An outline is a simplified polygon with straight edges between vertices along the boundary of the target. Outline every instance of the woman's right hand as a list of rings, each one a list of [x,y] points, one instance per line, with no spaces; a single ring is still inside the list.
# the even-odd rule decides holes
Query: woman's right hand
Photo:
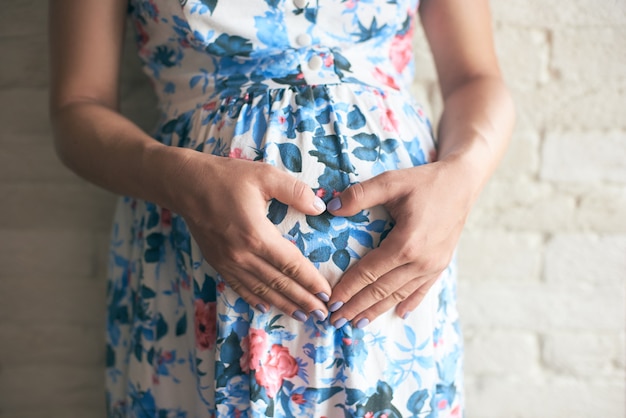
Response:
[[[302,322],[312,313],[316,319],[325,319],[328,313],[325,303],[332,292],[328,282],[308,259],[291,242],[284,238],[267,216],[267,201],[275,199],[303,213],[310,215],[318,215],[325,211],[325,205],[308,186],[291,175],[264,163],[214,156],[195,151],[177,149],[185,154],[176,164],[177,175],[169,177],[168,186],[172,209],[182,215],[207,262],[218,271],[231,288],[253,307],[265,312],[272,305]],[[180,179],[172,182],[172,178]]]

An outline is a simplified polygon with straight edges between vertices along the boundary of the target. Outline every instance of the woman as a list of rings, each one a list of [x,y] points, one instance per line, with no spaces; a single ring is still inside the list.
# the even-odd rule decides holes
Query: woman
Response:
[[[51,110],[58,153],[66,165],[85,178],[120,195],[112,236],[108,288],[107,403],[109,417],[353,416],[364,417],[445,417],[462,415],[461,342],[455,305],[454,249],[472,204],[503,154],[513,123],[513,107],[500,75],[493,48],[487,0],[393,0],[129,0],[53,0],[50,4],[52,75]],[[126,11],[135,26],[139,55],[160,99],[161,119],[150,136],[118,113],[118,72]],[[418,13],[433,52],[445,105],[436,144],[423,110],[407,93],[412,77],[411,39]]]

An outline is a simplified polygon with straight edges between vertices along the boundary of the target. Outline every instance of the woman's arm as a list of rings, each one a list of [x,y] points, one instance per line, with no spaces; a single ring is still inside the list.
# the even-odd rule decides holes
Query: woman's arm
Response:
[[[494,51],[488,0],[424,0],[419,12],[436,63],[444,104],[444,109],[439,127],[438,160],[432,164],[384,173],[368,181],[354,185],[342,193],[337,203],[329,202],[329,208],[340,206],[333,214],[347,217],[369,207],[383,204],[397,223],[394,228],[378,248],[369,253],[347,271],[333,291],[329,306],[341,306],[331,317],[332,323],[346,319],[362,327],[395,305],[397,314],[403,317],[418,305],[451,260],[464,224],[474,202],[503,155],[514,125],[514,110],[512,101],[502,80]]]
[[[269,165],[213,156],[192,150],[163,146],[118,113],[118,78],[127,0],[50,0],[50,15],[51,87],[50,108],[57,151],[63,162],[82,177],[113,192],[151,201],[181,214],[207,260],[244,299],[253,306],[262,307],[273,305],[290,314],[303,310],[305,315],[316,310],[325,313],[326,307],[316,295],[332,293],[328,282],[292,244],[283,238],[266,216],[267,200],[275,198],[307,214],[316,215],[324,211],[324,205],[305,184]]]

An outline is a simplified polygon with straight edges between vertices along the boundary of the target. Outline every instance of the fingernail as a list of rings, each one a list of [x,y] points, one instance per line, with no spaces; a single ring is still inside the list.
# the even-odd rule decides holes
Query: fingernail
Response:
[[[326,205],[322,199],[316,196],[314,199],[313,204],[313,205],[318,211],[323,212],[326,210]]]
[[[333,199],[326,205],[326,208],[330,211],[335,211],[341,209],[342,206],[340,198],[337,197]]]
[[[409,312],[407,312],[402,316],[403,320],[406,320],[409,316],[411,314],[410,310]]]
[[[302,322],[306,322],[307,318],[306,314],[302,311],[300,310],[296,310],[292,315],[295,319]]]
[[[328,302],[329,300],[329,295],[324,292],[320,292],[315,295],[320,299],[320,300],[324,302]]]
[[[261,304],[257,304],[255,308],[263,313],[267,313],[267,307],[266,309],[265,305]]]
[[[355,325],[355,327],[360,329],[363,328],[368,325],[370,321],[366,318],[361,318]]]
[[[316,317],[319,321],[324,321],[326,317],[326,315],[320,310],[315,310],[311,312],[312,315]]]
[[[347,323],[347,319],[343,318],[341,318],[336,321],[335,322],[333,325],[336,329],[338,329],[342,327]]]
[[[344,303],[340,301],[336,301],[338,302],[335,302],[329,306],[329,310],[330,312],[334,312],[341,308],[342,307]]]

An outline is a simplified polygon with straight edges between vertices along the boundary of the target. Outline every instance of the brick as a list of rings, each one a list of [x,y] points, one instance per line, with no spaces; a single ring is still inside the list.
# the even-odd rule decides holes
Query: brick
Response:
[[[0,344],[0,358],[2,363],[12,367],[34,365],[52,365],[72,367],[103,367],[104,361],[104,328],[90,325],[70,325],[63,322],[40,321],[32,322],[19,322],[14,320],[10,322],[4,322],[0,324],[0,335],[2,335],[2,344]]]
[[[624,161],[626,157],[626,132],[618,131],[610,131],[606,132],[598,131],[588,132],[566,131],[549,131],[546,136],[542,151],[543,156],[541,171],[541,177],[551,181],[566,182],[593,183],[604,181],[626,184],[626,165]]]
[[[626,20],[626,5],[619,0],[602,2],[601,6],[596,0],[573,0],[566,2],[558,1],[548,2],[540,0],[510,0],[505,2],[494,0],[491,4],[494,18],[497,22],[525,27],[547,27],[572,26],[607,25],[623,25]]]
[[[592,86],[609,84],[614,80],[625,82],[624,69],[626,65],[626,54],[617,52],[616,46],[624,42],[624,25],[614,27],[604,27],[564,28],[554,32],[551,65],[552,69],[562,78],[569,81],[584,83],[587,87]]]
[[[618,379],[626,379],[624,367],[624,354],[626,350],[624,331],[620,334],[574,333],[567,333],[555,332],[544,336],[541,350],[543,362],[549,370],[565,375],[593,378],[601,376],[611,376]]]
[[[23,88],[44,87],[48,85],[48,68],[47,39],[42,35],[37,36],[25,36],[5,38],[0,36],[0,50],[5,51],[11,51],[11,60],[4,60],[0,68],[0,89],[10,87],[14,88],[19,87]]]
[[[94,235],[93,240],[95,250],[94,253],[94,274],[99,277],[106,277],[106,273],[108,266],[109,260],[110,232],[108,231],[106,232],[99,232]]]
[[[0,28],[2,28],[2,32],[0,32],[0,38],[6,38],[15,36],[32,35],[41,35],[47,33],[47,16],[48,2],[43,2],[39,0],[18,0],[20,1],[3,2],[2,12],[0,15]]]
[[[30,410],[43,410],[47,408],[58,409],[72,407],[78,409],[91,409],[97,405],[102,405],[104,400],[103,369],[99,367],[86,368],[49,365],[31,365],[14,367],[8,366],[4,367],[0,376],[0,393],[2,393],[3,414],[13,417],[12,413],[19,411],[24,413]]]
[[[436,81],[437,79],[437,74],[434,62],[430,48],[421,25],[415,25],[415,33],[413,39],[413,51],[415,63],[415,72],[417,80]]]
[[[39,228],[46,229],[100,230],[104,231],[110,228],[115,199],[113,195],[98,188],[85,183],[79,184],[57,184],[18,183],[14,184],[0,184],[0,194],[6,203],[0,206],[0,229],[35,229]]]
[[[483,329],[475,332],[464,331],[465,355],[464,369],[467,374],[475,376],[503,376],[514,375],[518,376],[529,375],[539,367],[539,344],[537,336],[531,333],[525,333],[506,331],[487,332]]]
[[[516,231],[533,231],[554,232],[572,229],[577,203],[576,197],[556,189],[550,185],[522,177],[515,181],[492,179],[483,192],[471,214],[467,224],[471,227],[489,228],[493,225],[497,225],[501,228]]]
[[[89,277],[95,274],[93,234],[89,232],[58,230],[22,230],[6,229],[0,231],[0,279],[15,277],[20,277],[24,279],[32,279],[51,275],[61,277]]]
[[[623,109],[626,102],[626,85],[615,82],[591,87],[585,83],[566,82],[557,80],[534,88],[521,88],[510,86],[517,110],[517,129],[528,129],[565,128],[572,131],[579,130],[591,130],[614,129],[626,127],[626,120],[623,116]]]
[[[27,138],[22,137],[4,141],[3,146],[0,150],[0,182],[61,182],[78,183],[76,175],[62,164],[55,152],[52,138],[47,135]]]
[[[497,25],[494,34],[494,40],[497,54],[501,63],[502,72],[508,85],[523,88],[548,82],[550,77],[548,69],[550,60],[550,39],[548,31],[544,29],[523,28],[506,25]]]
[[[561,332],[583,332],[591,329],[597,332],[622,332],[626,327],[626,319],[623,314],[626,308],[626,293],[623,285],[595,287],[571,285],[563,286],[530,283],[526,284],[500,283],[495,281],[488,283],[467,283],[461,280],[459,284],[459,310],[465,326],[541,332],[548,333],[557,330]]]
[[[29,322],[39,324],[63,324],[75,326],[94,326],[101,328],[104,322],[105,296],[106,296],[105,281],[91,278],[71,278],[51,275],[35,279],[19,278],[5,278],[0,281],[0,322],[6,321]]]
[[[43,417],[50,418],[66,418],[70,417],[91,418],[106,418],[106,412],[102,401],[96,403],[91,407],[87,408],[79,407],[50,407],[28,408],[27,410],[21,409],[18,411],[12,411],[5,414],[0,409],[0,418],[39,418]]]
[[[129,119],[136,123],[140,127],[149,133],[151,132],[157,119],[158,114],[156,98],[151,86],[144,80],[139,80],[133,84],[128,84],[122,85],[122,92],[121,113]]]
[[[13,139],[17,136],[34,135],[49,135],[51,130],[48,114],[48,92],[46,89],[24,88],[12,88],[10,89],[0,89],[0,101],[3,105],[0,114],[0,126],[2,126],[2,132],[0,132],[0,141],[4,142],[5,138]]]
[[[537,174],[539,167],[539,153],[540,135],[535,131],[526,131],[516,130],[513,134],[507,150],[494,176],[497,180],[513,180],[517,181],[521,176],[533,177]]]
[[[603,184],[602,185],[594,184],[592,188],[581,195],[576,212],[576,222],[581,230],[590,231],[594,231],[599,233],[626,234],[626,196],[626,186],[614,186]]]
[[[459,266],[464,280],[473,281],[524,282],[540,280],[542,264],[543,237],[537,233],[513,233],[508,231],[498,230],[470,229],[463,234],[459,248]]]
[[[622,379],[595,379],[555,378],[540,376],[532,378],[523,375],[506,378],[499,376],[467,379],[467,418],[474,418],[562,418],[621,417],[625,416],[625,385]]]
[[[555,236],[548,242],[546,253],[546,281],[563,285],[587,283],[593,285],[622,285],[626,276],[626,235],[618,236],[597,236],[579,233],[580,234],[560,234]]]

